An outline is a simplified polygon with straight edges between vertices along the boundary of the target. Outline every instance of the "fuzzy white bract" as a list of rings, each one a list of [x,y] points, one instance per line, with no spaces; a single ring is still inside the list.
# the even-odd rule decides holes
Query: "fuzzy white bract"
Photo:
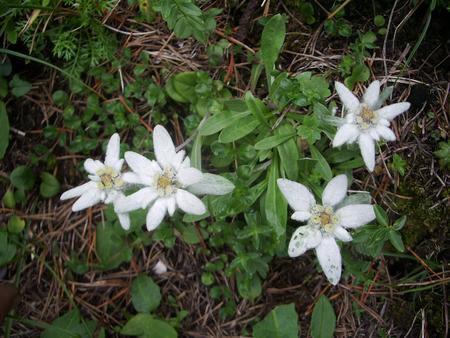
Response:
[[[346,121],[338,130],[333,140],[333,147],[337,147],[347,143],[352,143],[358,141],[363,159],[369,171],[373,171],[375,166],[375,141],[379,141],[381,137],[387,141],[392,141],[396,140],[396,136],[389,127],[391,121],[397,116],[409,109],[410,103],[406,102],[396,103],[380,108],[382,104],[380,97],[380,81],[373,81],[365,91],[362,102],[343,84],[339,82],[335,82],[335,87],[340,99],[348,113],[345,117]]]
[[[72,211],[79,211],[90,207],[101,202],[108,204],[113,203],[114,205],[124,197],[123,191],[125,187],[125,183],[122,177],[121,171],[124,160],[120,158],[120,136],[116,133],[111,136],[108,143],[104,163],[98,160],[88,159],[84,162],[84,167],[88,174],[90,181],[77,187],[71,189],[63,193],[60,198],[62,200],[70,199],[75,197],[79,197],[72,207]],[[126,213],[117,213],[121,226],[125,229],[129,229],[130,225],[129,215]]]
[[[229,193],[234,189],[234,185],[229,181],[221,176],[203,173],[191,166],[189,157],[185,157],[185,153],[183,150],[176,152],[174,144],[169,134],[165,128],[159,125],[153,129],[153,142],[156,161],[150,160],[145,157],[134,152],[125,152],[125,159],[132,172],[123,174],[123,180],[128,183],[145,186],[143,188],[119,201],[115,206],[116,213],[124,213],[141,208],[149,208],[146,219],[147,230],[151,231],[158,227],[167,213],[172,217],[177,207],[188,214],[201,215],[206,212],[206,208],[202,201],[196,196],[202,194],[221,195]]]
[[[285,179],[278,179],[276,183],[289,204],[295,211],[291,218],[298,221],[307,222],[306,226],[300,226],[293,234],[289,244],[288,253],[291,258],[301,255],[309,249],[314,249],[319,262],[330,284],[336,285],[340,281],[342,267],[340,251],[335,239],[347,242],[353,240],[347,229],[357,228],[375,219],[373,206],[369,204],[350,204],[337,209],[336,206],[343,201],[347,193],[348,183],[346,175],[338,175],[327,184],[322,195],[322,203],[318,204],[308,188],[299,183]]]

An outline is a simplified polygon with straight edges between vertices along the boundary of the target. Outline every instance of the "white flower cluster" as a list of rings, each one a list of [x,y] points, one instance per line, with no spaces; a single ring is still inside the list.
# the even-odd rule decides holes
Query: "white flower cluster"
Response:
[[[177,152],[169,134],[164,127],[157,125],[153,131],[153,141],[156,160],[151,160],[139,154],[130,151],[125,153],[125,161],[132,171],[121,173],[124,159],[120,159],[120,140],[118,134],[114,134],[108,142],[104,164],[100,160],[87,159],[84,164],[90,181],[82,185],[69,190],[61,195],[61,200],[79,197],[72,207],[72,211],[80,211],[101,202],[108,204],[113,203],[114,209],[118,216],[121,226],[127,230],[130,226],[129,212],[140,208],[144,209],[148,208],[146,220],[147,229],[151,231],[158,227],[167,213],[172,217],[177,207],[188,214],[201,215],[206,212],[206,207],[196,195],[223,195],[229,193],[234,189],[234,185],[228,180],[222,176],[204,173],[195,168],[191,167],[190,160],[182,149]],[[126,197],[124,191],[131,186],[138,186],[143,188]]]

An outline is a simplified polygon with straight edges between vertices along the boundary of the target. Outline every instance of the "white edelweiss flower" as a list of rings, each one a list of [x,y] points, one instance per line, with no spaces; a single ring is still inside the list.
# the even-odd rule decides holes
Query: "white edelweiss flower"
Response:
[[[379,141],[381,137],[387,141],[392,141],[396,140],[396,136],[389,127],[390,121],[410,108],[410,103],[406,102],[396,103],[380,108],[380,81],[373,81],[365,91],[362,102],[343,84],[339,82],[335,82],[335,87],[340,99],[347,111],[346,121],[343,125],[339,127],[333,141],[333,147],[337,147],[347,143],[351,143],[358,141],[363,159],[369,171],[373,171],[375,166],[375,141]]]
[[[206,208],[202,201],[196,196],[201,194],[222,195],[229,193],[234,189],[234,185],[229,181],[221,176],[203,173],[191,166],[189,157],[185,157],[185,153],[183,150],[176,152],[174,144],[168,132],[164,127],[157,125],[153,131],[153,142],[156,161],[150,160],[145,157],[134,152],[125,152],[125,159],[132,171],[123,175],[124,181],[131,184],[145,185],[145,187],[123,199],[115,205],[116,212],[123,213],[142,208],[149,208],[146,219],[147,231],[153,230],[160,225],[167,212],[172,217],[177,207],[188,214],[201,215],[206,212]]]
[[[289,244],[288,253],[291,258],[301,255],[309,249],[314,249],[319,262],[329,282],[334,285],[339,282],[342,268],[340,251],[335,239],[347,242],[352,240],[350,233],[346,230],[360,227],[375,219],[373,206],[369,204],[357,204],[347,205],[335,210],[337,205],[345,199],[348,184],[346,175],[338,175],[327,184],[322,195],[322,204],[318,204],[308,188],[299,183],[285,179],[278,179],[277,184],[288,203],[295,211],[291,218],[298,221],[307,222],[306,226],[300,226],[293,234]]]
[[[124,198],[123,190],[125,187],[125,183],[122,177],[121,171],[124,160],[119,158],[120,154],[120,136],[116,133],[111,136],[107,146],[105,160],[103,164],[100,160],[87,159],[84,163],[84,167],[88,174],[90,181],[84,184],[66,191],[61,195],[60,200],[66,200],[76,197],[80,197],[72,206],[72,211],[79,211],[92,206],[100,202],[107,204],[113,203],[114,205],[119,201]],[[128,213],[117,213],[121,226],[127,230],[130,226],[130,221]]]

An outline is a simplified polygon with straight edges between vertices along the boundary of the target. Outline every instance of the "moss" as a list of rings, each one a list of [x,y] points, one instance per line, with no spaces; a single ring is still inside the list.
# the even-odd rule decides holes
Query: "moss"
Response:
[[[424,240],[432,240],[441,241],[446,238],[449,230],[446,225],[449,218],[449,212],[446,203],[438,203],[441,201],[432,197],[429,187],[426,187],[422,182],[413,180],[406,180],[400,184],[399,191],[401,195],[407,196],[411,199],[397,199],[396,204],[396,211],[408,217],[406,226],[402,231],[405,244],[414,247],[421,243]]]

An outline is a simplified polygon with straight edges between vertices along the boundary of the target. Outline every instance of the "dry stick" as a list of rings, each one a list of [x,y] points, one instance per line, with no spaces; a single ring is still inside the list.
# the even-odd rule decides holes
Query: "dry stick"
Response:
[[[329,14],[327,18],[328,20],[332,18],[344,8],[351,0],[346,0],[345,2],[340,5],[337,9],[330,14]]]
[[[238,40],[232,37],[226,35],[222,32],[217,29],[216,28],[215,33],[218,35],[226,39],[231,42],[240,46],[246,49],[253,54],[256,54],[256,51],[251,48],[245,44]]]

